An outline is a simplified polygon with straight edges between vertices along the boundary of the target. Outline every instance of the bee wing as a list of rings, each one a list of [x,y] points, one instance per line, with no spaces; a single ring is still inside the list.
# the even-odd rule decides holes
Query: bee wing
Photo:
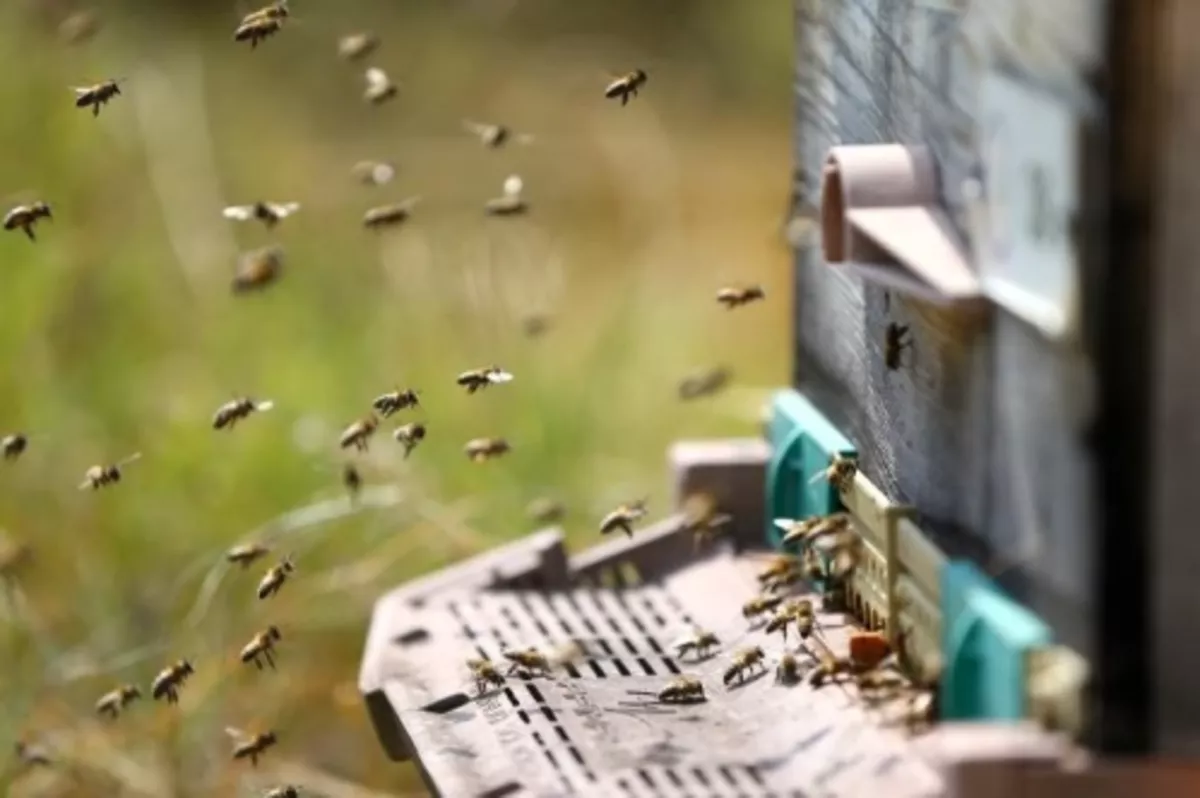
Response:
[[[253,206],[228,206],[223,211],[223,216],[228,219],[238,221],[246,221],[250,219],[254,216],[254,210]]]
[[[523,180],[519,175],[513,174],[506,178],[503,184],[503,192],[506,197],[516,197],[523,191]]]
[[[224,728],[225,734],[229,736],[234,741],[238,743],[248,740],[251,736],[247,731],[235,727],[228,726]]]
[[[274,402],[270,400],[264,400],[256,403],[254,408],[258,411],[267,411],[271,410],[274,406]]]
[[[519,144],[526,145],[534,143],[537,139],[531,134],[521,133],[523,134],[518,134],[514,137],[514,141]]]
[[[462,123],[465,130],[477,136],[481,136],[492,127],[489,125],[474,121],[465,118]]]
[[[369,90],[381,90],[387,87],[391,82],[385,71],[377,67],[371,67],[366,70],[365,77],[367,84]]]
[[[506,383],[511,381],[515,378],[511,373],[501,370],[497,371],[489,372],[487,378],[489,382],[499,384]]]
[[[782,518],[775,518],[772,523],[775,527],[787,533],[793,530],[799,522],[798,519]]]
[[[296,202],[288,202],[290,203],[271,204],[270,207],[275,214],[281,217],[289,216],[298,211],[301,207],[300,203]]]

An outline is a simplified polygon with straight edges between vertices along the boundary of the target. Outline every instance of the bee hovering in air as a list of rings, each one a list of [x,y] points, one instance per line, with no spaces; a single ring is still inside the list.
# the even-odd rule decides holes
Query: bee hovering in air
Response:
[[[278,593],[291,574],[296,570],[291,557],[285,557],[276,565],[270,568],[259,582],[256,592],[258,599],[263,600]]]
[[[281,634],[276,626],[272,625],[253,637],[241,650],[239,656],[241,662],[245,664],[253,662],[258,670],[263,670],[263,659],[271,669],[275,670],[274,652],[276,643],[281,640]]]
[[[600,534],[607,535],[615,531],[622,531],[627,537],[632,538],[634,530],[633,525],[648,514],[647,500],[641,499],[620,505],[602,518],[599,527]]]
[[[811,478],[809,482],[813,484],[823,479],[838,490],[847,490],[852,482],[857,472],[857,462],[855,457],[834,453],[828,467]]]
[[[904,351],[911,348],[913,344],[910,335],[910,329],[908,325],[901,325],[895,322],[891,322],[886,326],[884,345],[884,359],[886,368],[890,371],[898,370],[902,365],[902,356]]]
[[[501,196],[490,199],[485,203],[485,211],[488,215],[499,216],[508,216],[521,215],[528,211],[529,206],[522,196],[523,186],[523,181],[520,175],[509,175],[503,183],[503,192]]]
[[[363,160],[356,163],[352,168],[351,173],[359,182],[365,185],[383,185],[389,182],[395,177],[396,171],[395,165],[389,162]]]
[[[765,292],[761,285],[750,285],[752,286],[728,287],[720,289],[716,296],[717,301],[729,310],[765,299]]]
[[[498,149],[511,142],[526,144],[532,143],[534,139],[532,135],[515,133],[511,128],[501,124],[486,123],[469,120],[463,120],[463,126],[466,131],[477,137],[484,146],[491,149]]]
[[[365,73],[366,88],[363,95],[364,101],[372,105],[378,105],[395,98],[398,94],[398,86],[391,79],[384,70],[378,67],[369,67]]]
[[[697,372],[687,376],[678,385],[677,390],[680,400],[687,401],[713,395],[725,388],[730,380],[732,375],[729,369],[723,366],[719,366]]]
[[[816,624],[815,611],[811,600],[803,599],[788,602],[781,607],[763,629],[768,634],[780,631],[786,643],[788,626],[794,624],[801,639],[805,640],[811,635]]]
[[[505,683],[505,678],[491,660],[479,658],[467,659],[467,664],[475,683],[476,690],[479,695],[483,695],[489,685],[496,687],[503,687]]]
[[[140,459],[141,453],[135,453],[115,463],[107,465],[100,464],[90,467],[85,473],[84,479],[79,485],[80,490],[90,489],[95,490],[121,481],[124,467]]]
[[[426,435],[426,429],[425,424],[418,422],[412,422],[399,426],[394,430],[393,435],[394,439],[402,445],[404,449],[404,458],[406,459],[421,441],[423,441]]]
[[[665,703],[677,703],[681,704],[700,703],[707,700],[703,685],[697,678],[685,676],[680,676],[672,681],[657,694],[658,701]]]
[[[542,336],[551,327],[551,319],[547,314],[535,312],[527,315],[521,320],[521,327],[524,334],[530,338],[537,338]]]
[[[398,225],[406,221],[411,217],[412,209],[420,201],[420,197],[411,197],[399,203],[375,207],[368,210],[363,217],[363,224],[367,229],[376,230]]]
[[[695,493],[685,497],[683,504],[683,528],[692,534],[695,552],[718,536],[733,521],[731,514],[720,512],[715,497],[706,493]]]
[[[284,219],[300,210],[301,206],[298,202],[277,203],[258,201],[252,204],[226,207],[223,211],[223,217],[235,221],[244,221],[257,220],[262,222],[267,229],[271,229]]]
[[[565,515],[565,508],[562,503],[554,499],[546,497],[540,497],[530,502],[526,509],[527,516],[537,524],[552,524],[561,521]]]
[[[151,684],[151,695],[154,700],[165,698],[168,704],[178,704],[178,691],[195,670],[188,660],[179,660],[160,671]]]
[[[270,730],[252,735],[238,729],[230,727],[225,730],[228,735],[234,739],[235,745],[231,757],[236,760],[249,759],[252,766],[257,766],[259,757],[278,742],[276,733]]]
[[[50,754],[44,746],[19,740],[14,745],[14,753],[21,765],[28,768],[37,766],[48,767],[53,764]]]
[[[95,704],[95,710],[98,714],[114,721],[124,708],[133,701],[142,698],[141,690],[135,685],[127,684],[119,687],[102,696]]]
[[[353,463],[347,463],[343,465],[342,478],[342,482],[348,493],[352,502],[353,502],[362,488],[363,480],[358,470]]]
[[[372,402],[372,407],[381,417],[386,419],[400,410],[419,407],[420,405],[417,391],[413,389],[395,390],[379,395]]]
[[[511,447],[505,438],[477,438],[469,441],[464,447],[465,455],[473,462],[483,462],[506,455],[511,451]]]
[[[110,79],[90,86],[72,88],[76,95],[75,104],[77,108],[86,108],[90,106],[93,110],[93,115],[98,116],[102,106],[106,104],[116,96],[121,95],[120,87],[121,79]]]
[[[13,433],[0,437],[0,454],[2,454],[4,460],[14,460],[20,457],[26,451],[28,444],[27,437],[21,433]]]
[[[625,106],[631,97],[636,97],[640,88],[647,82],[648,77],[645,71],[637,69],[612,80],[605,89],[604,96],[610,99],[620,98],[622,106]]]
[[[513,380],[514,376],[496,365],[466,371],[460,374],[456,379],[457,384],[466,388],[468,394],[473,394],[491,385],[507,383]]]
[[[212,420],[212,426],[214,430],[232,429],[238,421],[248,418],[252,413],[268,411],[274,407],[274,403],[270,400],[258,401],[248,397],[240,397],[231,400],[220,406],[215,413]]]
[[[369,447],[369,440],[375,432],[378,426],[378,418],[372,413],[366,417],[354,422],[347,427],[340,436],[339,443],[340,448],[345,449],[352,447],[361,452],[367,451]]]
[[[688,635],[674,644],[677,658],[681,658],[688,653],[693,653],[700,659],[706,659],[711,649],[720,645],[720,641],[714,633],[702,629],[696,628]]]
[[[22,230],[31,241],[36,241],[36,236],[34,230],[39,220],[43,218],[53,220],[52,209],[48,203],[41,201],[37,201],[27,205],[19,205],[8,211],[4,218],[3,225],[5,230]]]
[[[357,32],[340,37],[338,41],[338,56],[348,61],[358,61],[375,51],[382,42],[379,37],[369,32]]]
[[[241,293],[262,289],[274,283],[280,276],[284,263],[284,251],[279,246],[271,246],[244,253],[240,256],[231,286],[234,293]]]
[[[227,562],[240,565],[244,569],[270,552],[270,547],[260,543],[250,543],[234,546],[226,552],[225,558]]]
[[[246,15],[235,30],[233,39],[238,42],[249,41],[253,50],[259,42],[279,32],[290,15],[287,0],[278,1]]]
[[[524,650],[503,652],[503,656],[511,663],[506,675],[520,673],[526,676],[531,676],[536,674],[549,675],[551,670],[550,658],[533,647]]]
[[[756,646],[736,652],[730,664],[723,674],[723,683],[728,686],[736,679],[739,683],[743,682],[747,674],[756,668],[760,669],[764,668],[765,653],[761,647]]]

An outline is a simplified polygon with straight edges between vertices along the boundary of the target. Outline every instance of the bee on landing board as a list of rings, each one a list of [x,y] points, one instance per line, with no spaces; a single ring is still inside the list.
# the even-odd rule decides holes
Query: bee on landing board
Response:
[[[717,292],[716,298],[718,302],[730,310],[741,306],[765,299],[765,290],[759,285],[737,287],[726,287]]]
[[[514,376],[497,366],[493,365],[486,367],[474,369],[461,373],[456,379],[456,384],[465,387],[468,394],[473,394],[491,385],[507,383],[513,380]]]
[[[241,650],[239,654],[240,661],[245,664],[253,662],[257,669],[262,670],[264,660],[271,669],[275,669],[274,651],[276,643],[281,640],[281,634],[276,626],[272,625],[253,637]]]
[[[551,671],[550,658],[533,647],[516,651],[503,651],[503,657],[511,663],[507,673],[509,675],[519,672],[529,677],[536,674],[549,675]]]
[[[124,467],[140,459],[141,453],[135,453],[120,461],[108,465],[100,464],[90,467],[85,473],[84,479],[78,486],[80,490],[92,489],[97,490],[102,487],[114,484],[121,481]]]
[[[291,557],[285,557],[276,565],[270,568],[259,582],[256,593],[258,599],[263,600],[277,594],[289,577],[296,570]]]
[[[394,83],[383,69],[376,67],[366,69],[365,75],[366,87],[363,96],[364,101],[372,105],[378,105],[395,98],[398,94],[398,86]]]
[[[411,197],[399,203],[380,206],[369,209],[363,217],[363,226],[371,230],[380,230],[387,227],[396,226],[408,220],[411,216],[412,210],[419,201],[421,197]]]
[[[28,445],[27,437],[21,433],[11,433],[0,438],[0,452],[4,460],[14,460],[20,457],[25,451]]]
[[[511,451],[511,447],[505,438],[477,438],[469,441],[464,447],[464,451],[467,457],[473,462],[479,463],[498,458],[507,454]]]
[[[270,548],[264,544],[256,543],[236,545],[227,551],[225,557],[228,562],[239,565],[244,569],[270,552]]]
[[[236,760],[249,759],[252,766],[257,766],[259,758],[270,748],[276,745],[278,741],[276,733],[270,730],[252,735],[239,729],[228,727],[225,732],[236,741],[231,757]]]
[[[775,683],[790,686],[798,682],[800,678],[800,664],[796,655],[790,652],[786,652],[781,657],[777,665],[775,673]]]
[[[22,230],[31,241],[37,241],[34,229],[39,220],[43,218],[53,220],[52,209],[45,201],[37,201],[27,205],[19,205],[8,211],[3,220],[4,230]]]
[[[235,221],[244,221],[257,220],[262,222],[267,229],[273,228],[281,221],[297,212],[302,206],[297,202],[278,203],[258,201],[252,204],[226,207],[223,211],[223,217]]]
[[[393,433],[394,439],[403,446],[404,452],[404,458],[407,459],[413,450],[426,437],[426,429],[425,424],[418,422],[411,422],[396,428]]]
[[[339,439],[339,448],[346,449],[352,447],[361,452],[367,451],[369,447],[369,440],[375,432],[378,426],[378,419],[372,414],[352,423],[344,430]]]
[[[736,680],[740,683],[744,681],[747,674],[756,669],[765,669],[765,653],[761,647],[755,646],[737,652],[732,659],[731,663],[723,673],[723,681],[725,685],[730,686]]]
[[[809,484],[814,484],[823,479],[827,481],[837,490],[848,490],[857,472],[857,459],[852,455],[843,455],[839,453],[834,453],[827,468],[815,475],[809,480]]]
[[[154,700],[165,698],[168,704],[178,704],[178,692],[190,675],[194,674],[194,668],[188,660],[179,660],[160,671],[151,684],[151,695]]]
[[[784,600],[782,596],[761,595],[750,599],[744,603],[741,609],[744,618],[749,621],[754,621],[766,613],[775,610]]]
[[[657,694],[657,699],[663,703],[700,703],[707,700],[702,683],[694,677],[680,676],[672,681]]]
[[[372,407],[381,417],[386,419],[400,410],[419,407],[419,392],[413,389],[395,390],[379,395],[372,402]]]
[[[96,713],[111,720],[115,720],[128,704],[142,697],[142,693],[136,685],[128,684],[119,687],[102,696],[95,704]]]
[[[338,56],[348,61],[358,61],[375,51],[382,42],[379,37],[369,32],[358,32],[342,36],[338,41]]]
[[[274,404],[271,400],[257,401],[248,397],[240,397],[231,400],[220,406],[213,416],[212,425],[214,430],[233,429],[237,422],[249,417],[252,413],[268,411],[273,408]]]
[[[517,134],[505,125],[477,122],[470,120],[463,120],[463,126],[466,131],[477,137],[484,146],[491,149],[497,149],[510,142],[525,144],[532,143],[534,137],[527,134]]]
[[[713,633],[696,627],[689,635],[678,641],[674,645],[676,657],[681,659],[686,654],[693,653],[700,659],[706,659],[712,648],[720,646],[720,639]]]
[[[232,290],[235,294],[263,289],[272,284],[280,277],[284,264],[284,250],[276,245],[247,252],[240,256],[231,285]]]
[[[359,472],[353,463],[347,463],[343,465],[342,478],[342,482],[348,493],[352,502],[355,500],[362,487],[363,481]]]
[[[620,98],[622,106],[625,106],[631,97],[636,97],[640,88],[647,82],[648,77],[645,71],[637,69],[612,80],[605,88],[604,97],[611,99]]]
[[[910,329],[908,325],[901,325],[895,322],[890,322],[885,329],[884,358],[886,368],[890,371],[898,370],[903,364],[902,357],[904,351],[911,348],[913,344],[910,335]]]
[[[529,206],[522,196],[523,186],[523,181],[520,176],[515,174],[510,176],[503,182],[502,195],[488,200],[485,204],[485,213],[494,216],[512,216],[524,214],[528,211]]]
[[[122,93],[119,86],[122,81],[117,79],[109,79],[93,85],[84,87],[73,87],[76,96],[75,101],[76,107],[81,108],[92,107],[94,116],[98,116],[103,105]]]
[[[477,693],[481,695],[487,690],[488,686],[501,687],[505,686],[505,677],[491,660],[473,658],[467,660],[467,665],[471,673]]]
[[[615,531],[620,531],[624,533],[631,539],[634,531],[632,526],[648,514],[647,501],[643,499],[622,504],[604,516],[599,525],[599,530],[602,535],[608,535]]]

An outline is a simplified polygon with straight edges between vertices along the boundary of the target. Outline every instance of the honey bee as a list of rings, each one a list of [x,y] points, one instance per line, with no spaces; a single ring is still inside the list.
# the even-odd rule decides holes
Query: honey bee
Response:
[[[194,669],[188,660],[180,660],[160,671],[151,684],[151,696],[155,700],[165,697],[169,705],[178,703],[178,692],[190,675],[194,674]]]
[[[799,543],[804,545],[811,544],[824,537],[841,533],[850,529],[851,519],[849,513],[839,512],[824,516],[817,516],[800,521],[788,519],[775,519],[774,524],[785,533],[781,540],[784,545]]]
[[[786,651],[781,657],[775,672],[775,683],[789,686],[799,681],[800,675],[799,669],[800,665],[799,661],[795,654]]]
[[[123,81],[116,79],[111,79],[86,87],[74,87],[76,107],[81,108],[92,107],[94,116],[98,116],[102,106],[106,104],[114,97],[121,94],[119,84]]]
[[[350,495],[352,502],[362,488],[362,479],[357,469],[353,463],[347,463],[343,465],[342,478],[342,483]]]
[[[647,503],[646,499],[642,499],[622,504],[604,516],[599,525],[600,534],[607,535],[615,531],[620,531],[625,533],[627,537],[632,538],[634,530],[633,525],[648,514]]]
[[[262,670],[263,666],[262,662],[264,659],[271,669],[275,669],[274,653],[275,643],[281,640],[281,634],[276,626],[272,625],[256,635],[241,649],[239,656],[242,663],[254,663],[257,669]]]
[[[257,401],[248,397],[238,397],[227,402],[219,407],[214,414],[212,421],[212,426],[214,430],[232,429],[238,421],[245,419],[255,412],[264,412],[273,408],[274,404],[271,400]]]
[[[243,253],[239,259],[231,285],[233,293],[240,293],[265,288],[277,280],[284,266],[284,252],[279,246],[271,246]]]
[[[718,302],[730,310],[753,302],[765,299],[765,290],[759,285],[737,287],[725,287],[718,291],[716,298]]]
[[[387,418],[401,410],[409,408],[416,408],[420,406],[418,392],[412,389],[396,390],[382,394],[372,401],[372,407],[383,418]]]
[[[349,61],[358,61],[375,51],[381,43],[380,37],[368,32],[359,32],[342,36],[338,42],[338,56]]]
[[[290,557],[284,557],[278,564],[269,569],[260,581],[256,591],[257,596],[261,601],[277,593],[289,577],[295,570],[294,564]]]
[[[369,447],[369,440],[375,432],[378,426],[378,418],[372,414],[352,423],[344,430],[339,439],[339,448],[346,449],[352,447],[361,452],[367,451]]]
[[[815,623],[815,612],[811,601],[807,599],[789,601],[782,605],[764,628],[765,633],[770,634],[780,630],[786,643],[788,626],[794,624],[801,639],[807,639],[812,633]]]
[[[550,658],[533,647],[524,650],[503,652],[503,656],[511,663],[505,675],[510,675],[517,672],[530,676],[539,673],[547,675],[551,672]]]
[[[299,788],[291,785],[283,785],[272,788],[263,794],[263,798],[300,798]]]
[[[13,433],[0,437],[0,452],[5,460],[14,460],[20,457],[26,450],[28,443],[27,437],[21,433]]]
[[[404,448],[404,457],[406,460],[413,450],[426,437],[426,427],[424,423],[418,422],[410,422],[394,429],[393,436]]]
[[[463,126],[466,131],[479,138],[482,144],[486,147],[494,149],[499,148],[510,142],[525,144],[533,142],[533,137],[527,134],[517,134],[508,127],[500,124],[494,124],[463,120]]]
[[[714,538],[733,521],[733,517],[729,514],[719,512],[715,498],[705,493],[697,493],[686,496],[682,503],[683,529],[693,535],[694,550],[698,551],[700,547]]]
[[[102,696],[95,704],[95,711],[100,715],[115,720],[123,709],[133,701],[142,698],[141,690],[135,685],[127,684],[119,687]]]
[[[290,10],[288,0],[277,0],[268,5],[260,8],[245,15],[242,20],[243,24],[254,20],[265,19],[273,19],[282,20],[290,17]]]
[[[3,221],[4,230],[22,230],[31,241],[37,241],[34,229],[39,220],[43,218],[53,220],[52,210],[49,204],[43,201],[37,201],[27,205],[18,205],[7,212]]]
[[[257,560],[269,553],[270,549],[268,546],[258,543],[236,545],[227,551],[225,557],[228,562],[240,565],[244,569]]]
[[[852,482],[857,471],[857,462],[855,457],[834,453],[828,467],[811,478],[810,485],[823,479],[828,481],[837,490],[847,490]]]
[[[290,11],[286,0],[276,0],[278,1],[252,12],[243,17],[234,34],[234,41],[250,41],[252,49],[257,47],[258,43],[281,30],[286,19],[290,17]]]
[[[648,78],[647,73],[639,68],[615,79],[606,86],[604,96],[610,99],[620,98],[622,107],[626,105],[631,96],[636,97],[640,88],[645,84]]]
[[[741,610],[744,618],[749,621],[753,621],[768,612],[775,610],[784,601],[782,596],[761,595],[751,599],[744,603]]]
[[[363,95],[364,101],[373,105],[379,105],[398,96],[398,88],[383,69],[376,67],[371,67],[366,70],[365,74],[366,88]]]
[[[873,679],[874,666],[869,666],[864,662],[856,661],[853,656],[836,656],[818,635],[812,635],[810,642],[816,643],[818,664],[809,674],[808,681],[812,687],[817,688],[840,676],[849,676],[864,682],[869,685]]]
[[[226,207],[223,211],[223,217],[235,221],[244,221],[257,220],[262,222],[267,229],[273,228],[281,221],[297,212],[301,207],[299,202],[277,203],[259,201],[252,204]]]
[[[363,223],[366,228],[373,230],[377,230],[387,227],[397,225],[409,219],[413,208],[419,201],[420,197],[411,197],[399,203],[375,207],[368,210],[364,216]]]
[[[73,45],[82,43],[92,38],[98,31],[100,26],[98,16],[94,13],[83,9],[70,14],[61,22],[58,28],[58,34],[65,43]]]
[[[473,462],[482,462],[502,456],[511,451],[511,445],[503,438],[477,438],[469,441],[464,447],[464,451],[469,459]]]
[[[736,679],[739,683],[743,682],[747,674],[756,668],[765,668],[765,653],[761,647],[756,646],[738,651],[734,656],[730,664],[723,673],[723,683],[728,686]]]
[[[94,490],[120,482],[122,478],[122,471],[124,467],[140,459],[141,453],[135,453],[120,461],[108,465],[100,464],[92,466],[85,472],[84,479],[78,486],[80,490],[90,489]]]
[[[43,746],[19,740],[14,744],[14,753],[20,763],[26,767],[35,767],[39,766],[48,767],[53,764],[49,753]]]
[[[521,177],[514,174],[506,178],[503,184],[502,195],[488,200],[485,204],[485,211],[488,215],[503,216],[510,216],[523,214],[530,208],[522,196],[523,186],[523,181]]]
[[[686,676],[680,676],[672,681],[657,694],[657,699],[663,703],[699,703],[707,700],[703,685],[698,679]]]
[[[396,167],[393,163],[366,160],[358,162],[352,167],[352,175],[360,182],[366,185],[383,185],[389,182],[395,177]]]
[[[542,497],[531,501],[526,510],[527,514],[536,524],[552,524],[561,521],[565,514],[565,507],[561,502],[547,497]]]
[[[700,659],[707,657],[711,649],[720,645],[720,641],[714,633],[697,628],[690,635],[675,643],[676,656],[681,659],[685,654],[692,652]]]
[[[468,659],[467,664],[474,680],[477,693],[482,695],[490,685],[501,688],[505,683],[505,677],[489,659]]]
[[[732,376],[731,371],[722,365],[686,376],[679,384],[677,390],[679,398],[684,401],[692,400],[716,394],[726,387]]]
[[[800,566],[800,560],[792,555],[781,554],[773,557],[766,566],[759,570],[756,577],[760,585],[765,585],[777,579],[786,575]]]
[[[252,766],[257,766],[258,760],[267,750],[277,744],[277,736],[275,732],[270,730],[252,735],[235,728],[227,728],[225,732],[234,739],[235,745],[231,757],[236,760],[249,759]]]
[[[912,346],[912,341],[909,335],[910,329],[908,325],[902,325],[892,322],[887,325],[885,332],[884,351],[885,365],[889,371],[894,371],[900,368],[902,364],[902,354],[904,350]]]
[[[456,379],[457,384],[466,388],[468,394],[473,394],[493,384],[503,384],[513,380],[513,376],[496,365],[474,369],[461,373]]]

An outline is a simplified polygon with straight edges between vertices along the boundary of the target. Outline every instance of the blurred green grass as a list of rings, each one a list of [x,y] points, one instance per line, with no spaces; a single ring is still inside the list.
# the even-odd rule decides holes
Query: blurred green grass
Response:
[[[0,782],[15,795],[237,795],[238,784],[267,784],[274,760],[394,794],[423,794],[412,768],[385,761],[354,686],[373,597],[413,575],[530,531],[523,508],[540,494],[560,497],[570,509],[566,529],[577,548],[593,542],[594,521],[610,502],[647,493],[658,512],[667,512],[664,449],[677,437],[755,434],[757,399],[787,379],[790,325],[788,254],[779,235],[789,178],[790,3],[787,0],[647,4],[643,24],[626,11],[639,6],[525,1],[508,18],[475,18],[463,3],[415,3],[408,10],[357,2],[298,9],[296,23],[254,52],[227,40],[238,9],[186,21],[121,9],[92,43],[71,49],[45,36],[12,6],[0,10],[0,195],[10,204],[43,197],[56,208],[34,246],[18,234],[0,235],[0,431],[24,430],[31,448],[19,462],[0,468],[0,530],[33,546],[35,560],[19,577],[24,604],[0,605],[0,740],[46,739],[73,768],[67,777],[9,771]],[[340,499],[340,429],[399,384],[420,388],[429,437],[405,463],[384,425],[362,467],[370,485],[397,484],[409,500],[388,509],[368,510],[281,545],[299,549],[296,581],[262,605],[252,599],[260,568],[227,575],[199,624],[186,623],[203,580],[223,550],[272,518],[322,499]],[[137,704],[110,730],[91,717],[93,700],[121,681],[145,683],[171,658],[187,656],[198,670],[178,711]],[[336,36],[369,25],[385,38],[375,62],[402,85],[398,102],[368,109],[361,101],[361,70],[334,58]],[[236,250],[279,242],[289,255],[280,284],[259,295],[233,297],[227,289]],[[229,764],[224,725],[277,727],[282,746],[252,783]],[[297,199],[306,205],[273,234],[220,219],[220,203]],[[268,622],[284,629],[279,673],[252,673],[236,663],[236,649]],[[539,137],[535,145],[490,152],[460,131],[462,117],[503,121]],[[727,395],[681,405],[675,384],[693,369],[728,363],[736,374]],[[424,198],[410,226],[380,237],[358,225],[369,205],[417,194]],[[217,435],[208,426],[212,410],[236,393],[273,398],[277,409]],[[533,214],[522,220],[485,219],[481,203],[498,192],[505,174],[524,176]],[[73,107],[68,86],[123,75],[127,91],[94,119]],[[599,97],[607,72],[643,65],[651,73],[643,95],[623,109]],[[462,369],[498,362],[518,375],[514,382],[467,398],[452,379]],[[84,469],[141,450],[120,486],[99,493],[77,491]],[[759,281],[768,289],[765,304],[726,314],[712,299],[726,281]],[[515,450],[508,459],[475,467],[462,456],[463,443],[480,435],[506,435]],[[400,166],[390,187],[358,186],[348,175],[355,161],[393,157]],[[526,311],[552,314],[552,328],[543,339],[523,337],[519,320]],[[114,669],[124,651],[145,655]]]

